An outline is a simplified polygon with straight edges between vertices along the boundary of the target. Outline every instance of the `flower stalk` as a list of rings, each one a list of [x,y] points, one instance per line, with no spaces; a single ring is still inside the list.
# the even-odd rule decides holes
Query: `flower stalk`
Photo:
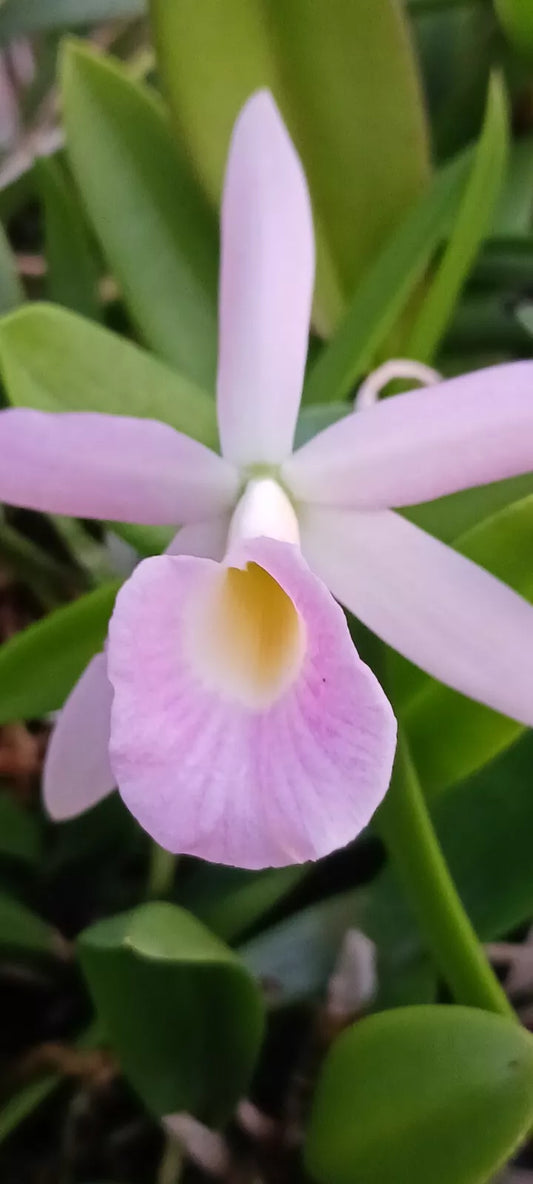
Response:
[[[388,850],[437,966],[448,985],[457,1003],[516,1018],[510,1003],[490,965],[459,897],[437,838],[405,738],[400,736],[390,789],[376,815],[376,824]]]

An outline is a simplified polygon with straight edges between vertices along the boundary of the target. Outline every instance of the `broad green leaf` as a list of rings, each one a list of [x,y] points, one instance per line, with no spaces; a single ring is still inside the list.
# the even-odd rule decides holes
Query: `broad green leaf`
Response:
[[[7,42],[15,38],[42,30],[58,27],[71,27],[118,18],[138,17],[145,11],[145,0],[5,0],[0,9],[0,42]]]
[[[24,291],[16,267],[15,261],[3,227],[0,224],[0,315],[8,312],[24,301]]]
[[[445,168],[437,175],[429,191],[409,214],[400,227],[391,237],[357,288],[338,331],[311,368],[303,396],[308,402],[319,403],[342,400],[348,395],[357,378],[369,368],[413,295],[437,246],[443,238],[450,220],[457,211],[469,164],[469,157],[463,157]]]
[[[428,176],[427,135],[414,57],[401,7],[390,0],[358,0],[315,0],[311,6],[304,0],[228,0],[222,5],[216,0],[152,0],[151,6],[159,63],[180,135],[211,198],[218,200],[232,125],[241,106],[253,91],[265,85],[272,90],[303,160],[311,191],[318,237],[317,320],[328,331],[366,267],[423,188]]]
[[[405,355],[427,362],[432,360],[441,341],[482,240],[491,227],[497,201],[501,191],[506,169],[509,132],[507,102],[503,82],[499,75],[493,75],[489,87],[485,117],[481,136],[475,152],[472,168],[445,252],[422,304],[404,350]]]
[[[306,1150],[307,1167],[320,1184],[416,1184],[482,1184],[505,1163],[526,1136],[533,1117],[533,1037],[513,1021],[481,1011],[459,1007],[429,1006],[388,1011],[363,1020],[339,1037],[328,1056],[318,1084],[309,1127]]]
[[[36,163],[36,172],[44,214],[45,255],[47,264],[47,293],[50,300],[94,319],[98,319],[99,309],[97,294],[98,266],[79,204],[58,161],[52,157],[41,157]]]
[[[7,857],[31,866],[36,865],[41,854],[42,844],[41,828],[39,819],[21,806],[7,793],[0,793],[0,857]]]
[[[219,1123],[228,1118],[248,1085],[262,1037],[263,1017],[259,990],[236,955],[187,912],[169,903],[153,903],[94,925],[83,934],[79,942],[80,959],[104,1030],[120,1059],[124,1072],[151,1110],[160,1116],[184,1110],[208,1123]]]
[[[181,372],[210,390],[215,383],[216,339],[217,240],[215,223],[190,175],[187,160],[178,152],[165,112],[154,91],[131,80],[126,69],[117,62],[97,55],[74,41],[65,48],[62,65],[62,92],[68,149],[73,169],[91,221],[134,319],[146,343]]]
[[[30,305],[0,321],[0,369],[12,404],[50,411],[92,411],[160,419],[211,446],[217,439],[214,402],[192,383],[135,345],[75,314],[51,305]]]
[[[401,660],[391,656],[390,663],[401,715],[407,731],[414,762],[426,793],[431,794],[463,778],[490,760],[522,734],[522,725],[460,695],[411,667],[407,670]],[[530,561],[533,542],[533,494],[504,507],[476,525],[455,541],[454,548],[508,584],[528,600],[533,601],[533,572]]]
[[[0,724],[20,719],[37,718],[61,707],[70,691],[92,656],[100,650],[104,642],[110,617],[120,582],[107,584],[53,613],[12,637],[0,647]]]
[[[0,890],[0,951],[25,955],[49,956],[56,954],[60,948],[60,940],[55,930],[20,901]]]

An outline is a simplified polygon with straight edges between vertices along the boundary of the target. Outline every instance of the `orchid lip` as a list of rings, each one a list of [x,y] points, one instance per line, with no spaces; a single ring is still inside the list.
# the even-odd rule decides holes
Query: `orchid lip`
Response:
[[[274,578],[258,563],[246,561],[239,566],[236,559],[221,567],[218,580],[190,605],[184,637],[191,664],[204,685],[252,710],[265,710],[287,691],[299,674],[306,650],[306,632],[304,624],[291,598]]]

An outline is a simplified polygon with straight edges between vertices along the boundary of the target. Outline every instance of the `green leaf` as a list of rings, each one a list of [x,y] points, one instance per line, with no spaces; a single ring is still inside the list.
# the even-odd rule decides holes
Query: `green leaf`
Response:
[[[36,161],[36,172],[44,213],[45,254],[47,264],[47,292],[49,299],[91,318],[98,319],[99,309],[97,294],[98,269],[81,210],[58,161],[52,157],[42,157]]]
[[[407,672],[401,660],[391,656],[390,665],[401,715],[408,734],[413,760],[426,793],[433,793],[465,777],[490,760],[521,735],[524,729],[522,725],[462,696],[411,667]],[[455,549],[508,584],[528,600],[533,601],[533,574],[528,560],[533,544],[533,494],[504,507],[469,530],[455,542]]]
[[[41,853],[41,829],[40,822],[36,816],[21,806],[7,793],[0,793],[0,856],[9,858],[33,866],[38,863]]]
[[[82,935],[79,944],[81,962],[102,1023],[126,1075],[152,1111],[159,1115],[185,1110],[209,1124],[226,1120],[248,1085],[262,1037],[263,1017],[259,990],[236,955],[187,912],[169,903],[153,903],[94,925]]]
[[[20,719],[37,718],[61,707],[67,696],[92,656],[101,649],[105,639],[108,624],[120,582],[113,582],[85,595],[73,603],[59,609],[20,633],[16,634],[0,647],[0,724]]]
[[[507,101],[503,81],[499,75],[493,75],[490,81],[483,129],[475,154],[471,172],[445,252],[423,302],[414,326],[404,350],[405,356],[428,362],[432,361],[449,323],[462,288],[484,237],[490,229],[498,198],[502,188],[507,162],[509,131]]]
[[[96,233],[134,319],[148,345],[187,376],[210,390],[214,384],[216,353],[217,238],[215,223],[189,174],[187,161],[178,152],[165,112],[153,91],[131,80],[125,68],[88,50],[79,43],[67,44],[62,63],[62,90],[67,140],[71,164]]]
[[[29,305],[0,322],[0,369],[12,404],[50,411],[91,411],[159,419],[207,444],[214,445],[217,438],[214,402],[200,389],[137,346],[71,312],[51,305]]]
[[[218,200],[231,129],[240,107],[253,91],[266,85],[272,90],[302,157],[310,185],[319,240],[317,298],[318,322],[329,330],[361,274],[422,190],[429,174],[425,117],[408,29],[399,5],[391,1],[314,0],[312,6],[305,0],[227,0],[222,7],[218,0],[152,0],[151,8],[161,71],[180,134],[211,197]]]
[[[521,138],[510,145],[507,175],[497,208],[492,228],[492,236],[525,236],[530,232],[533,218],[533,136],[529,135]]]
[[[339,954],[343,938],[349,928],[360,927],[365,907],[365,894],[359,889],[355,889],[310,906],[268,928],[241,947],[240,954],[253,976],[266,983],[274,1005],[285,1006],[323,994],[327,981],[332,973]]]
[[[533,821],[533,801],[530,785],[530,773],[533,756],[533,737],[528,731],[522,740],[487,768],[450,790],[432,805],[432,818],[451,873],[469,917],[482,941],[498,940],[530,920],[533,904],[533,887],[529,838]],[[402,977],[424,957],[418,926],[391,866],[386,866],[366,892],[358,911],[358,924],[378,946],[380,990],[378,1003],[381,1007],[396,1006],[395,978]]]
[[[484,1012],[460,1007],[428,1006],[393,1010],[363,1020],[340,1036],[329,1055],[317,1087],[307,1140],[306,1160],[313,1177],[322,1184],[447,1184],[482,1184],[509,1158],[526,1135],[533,1116],[533,1038],[514,1021]]]
[[[533,824],[533,796],[531,792],[531,769],[533,765],[533,734],[527,729],[520,741],[497,760],[464,783],[453,788],[435,802],[432,813],[438,835],[463,902],[480,938],[485,941],[497,940],[530,920],[533,909],[533,879],[531,873],[531,846],[528,842]]]
[[[344,320],[332,341],[324,349],[311,370],[305,386],[304,398],[309,402],[320,403],[342,400],[349,394],[357,378],[370,367],[415,291],[438,244],[443,238],[450,220],[458,208],[468,166],[468,157],[462,157],[439,172],[430,189],[389,240],[362,280],[349,304]]]
[[[0,10],[0,42],[4,43],[20,36],[51,28],[71,27],[118,18],[138,17],[145,11],[145,0],[4,0]]]
[[[352,0],[288,0],[282,6],[275,0],[268,0],[264,7],[283,77],[287,80],[319,222],[323,225],[336,270],[344,293],[349,296],[369,265],[425,187],[429,175],[427,133],[424,110],[409,33],[400,5],[390,0],[361,0],[355,5]]]
[[[0,224],[0,315],[8,312],[24,301],[24,291],[17,270],[15,260],[3,228]]]
[[[200,864],[188,882],[184,903],[218,936],[227,941],[233,941],[245,931],[249,929],[285,897],[298,885],[308,872],[308,867],[303,865],[280,868],[270,868],[260,872],[249,872],[242,869]]]
[[[533,11],[529,0],[494,0],[495,10],[510,41],[520,51],[531,59],[533,55]]]
[[[18,900],[0,890],[0,950],[11,953],[47,956],[56,954],[60,947],[60,940],[55,930]]]

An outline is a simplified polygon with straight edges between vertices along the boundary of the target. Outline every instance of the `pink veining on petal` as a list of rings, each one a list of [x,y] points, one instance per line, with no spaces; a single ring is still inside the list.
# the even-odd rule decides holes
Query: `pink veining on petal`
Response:
[[[157,525],[193,521],[221,512],[233,502],[238,490],[239,477],[232,467],[208,448],[158,421],[91,413],[51,413],[11,408],[0,412],[0,501],[46,512]]]
[[[219,355],[217,397],[222,454],[239,465],[262,462],[276,464],[290,454],[301,395],[307,351],[314,276],[314,242],[311,207],[303,169],[273,99],[268,91],[260,91],[249,99],[235,123],[227,168],[222,206]]]
[[[294,675],[273,701],[260,707],[245,703],[223,686],[208,685],[191,656],[189,628],[196,607],[222,577],[220,565],[196,558],[163,556],[143,562],[120,593],[110,627],[108,654],[109,674],[115,693],[112,715],[111,762],[125,803],[145,829],[166,849],[243,867],[281,866],[320,857],[353,839],[367,823],[387,790],[394,755],[396,728],[392,710],[372,672],[357,658],[343,614],[322,583],[310,572],[295,545],[264,538],[247,540],[226,561],[239,570],[256,563],[284,591],[305,630],[306,645]]]
[[[300,448],[283,466],[283,478],[295,497],[313,504],[362,509],[377,509],[414,504],[477,485],[481,485],[533,470],[533,361],[523,361],[492,367],[446,381],[428,388],[394,396],[333,424]]]
[[[50,739],[44,767],[43,784],[44,800],[49,815],[57,821],[68,819],[92,807],[115,787],[115,779],[109,763],[109,742],[112,689],[107,677],[105,655],[101,653],[93,658],[71,693],[60,715]]]

